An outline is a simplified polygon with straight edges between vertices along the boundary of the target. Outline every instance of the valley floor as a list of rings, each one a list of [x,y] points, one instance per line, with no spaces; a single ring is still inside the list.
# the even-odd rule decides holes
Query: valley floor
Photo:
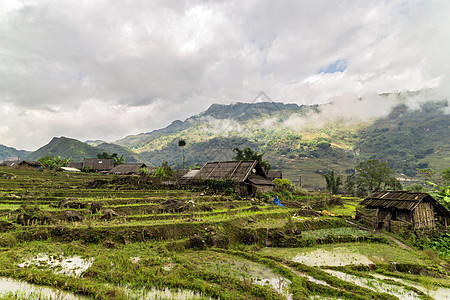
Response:
[[[401,247],[383,234],[355,226],[349,222],[359,199],[353,198],[344,199],[341,204],[326,207],[328,212],[320,214],[315,210],[310,209],[321,196],[307,195],[296,200],[280,197],[285,207],[275,206],[270,199],[242,199],[200,191],[144,187],[143,182],[110,175],[51,173],[0,167],[0,299],[450,299],[450,260],[432,251]],[[98,211],[92,211],[93,203],[102,208]]]

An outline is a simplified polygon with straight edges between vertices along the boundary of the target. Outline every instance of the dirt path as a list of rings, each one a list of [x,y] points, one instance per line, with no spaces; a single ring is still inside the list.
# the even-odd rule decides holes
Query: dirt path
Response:
[[[383,232],[377,231],[361,225],[348,220],[344,220],[348,223],[360,229],[368,231],[377,235],[380,235],[389,239],[394,242],[400,247],[403,249],[409,250],[413,250],[413,249],[394,237],[390,235]]]

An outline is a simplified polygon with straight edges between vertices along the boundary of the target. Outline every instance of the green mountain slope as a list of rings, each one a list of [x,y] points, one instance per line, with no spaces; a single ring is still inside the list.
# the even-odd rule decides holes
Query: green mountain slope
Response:
[[[54,137],[48,144],[29,154],[26,158],[32,160],[36,160],[46,155],[59,156],[66,158],[72,157],[72,161],[83,161],[84,158],[93,158],[97,157],[97,154],[105,151],[111,154],[116,152],[119,156],[123,155],[126,162],[135,162],[139,161],[144,162],[146,161],[138,154],[121,146],[113,144],[103,143],[95,147],[72,138],[62,137],[58,138]]]
[[[10,159],[14,157],[16,159],[20,158],[21,159],[23,158],[31,152],[23,150],[18,150],[12,147],[10,147],[0,144],[0,161],[7,160],[5,159]]]
[[[376,158],[387,162],[395,170],[403,173],[409,176],[415,176],[418,168],[426,168],[431,167],[437,170],[450,166],[450,116],[443,114],[442,109],[446,107],[446,102],[436,102],[422,105],[421,110],[410,111],[405,105],[398,105],[387,117],[375,121],[374,124],[361,131],[360,136],[360,140],[356,146],[360,148],[361,158],[368,159]]]
[[[84,158],[94,158],[99,153],[99,149],[96,148],[75,139],[64,137],[54,137],[50,142],[27,156],[27,159],[36,160],[46,155],[56,156],[60,156],[64,158],[72,157],[72,161],[83,161]]]
[[[141,156],[140,154],[134,152],[129,149],[125,148],[125,147],[110,143],[102,143],[98,145],[94,148],[98,148],[97,153],[105,151],[111,154],[116,153],[117,153],[119,157],[122,155],[124,156],[125,162],[129,163],[138,162],[143,162],[145,161]]]
[[[180,138],[188,142],[184,148],[187,166],[195,165],[200,166],[207,161],[228,160],[233,158],[232,149],[249,147],[264,154],[264,158],[270,162],[274,168],[282,169],[286,177],[292,180],[299,180],[301,175],[303,183],[310,186],[324,186],[322,174],[332,169],[341,174],[349,173],[358,162],[371,158],[377,158],[387,162],[396,172],[413,176],[417,168],[430,167],[439,170],[449,166],[450,120],[442,111],[446,103],[430,103],[422,106],[420,110],[408,110],[405,105],[398,105],[390,115],[384,118],[364,123],[340,119],[317,126],[314,122],[321,118],[319,106],[299,106],[294,104],[272,103],[238,103],[231,105],[213,105],[206,111],[185,121],[175,121],[166,128],[125,138],[116,142],[137,152],[154,165],[159,165],[164,161],[175,167],[182,167],[182,149],[177,145]]]

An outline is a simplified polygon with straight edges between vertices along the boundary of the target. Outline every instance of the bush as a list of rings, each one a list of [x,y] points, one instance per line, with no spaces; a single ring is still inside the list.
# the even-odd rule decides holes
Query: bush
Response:
[[[150,169],[143,167],[145,168],[139,168],[138,171],[138,175],[143,177],[147,177],[147,178],[151,177],[152,173]]]
[[[13,247],[17,243],[16,239],[14,235],[10,233],[1,233],[0,236],[0,247],[9,247],[7,248]]]
[[[290,180],[283,178],[284,179],[276,178],[273,181],[273,183],[277,186],[279,186],[285,188],[291,188],[292,186],[292,182]]]

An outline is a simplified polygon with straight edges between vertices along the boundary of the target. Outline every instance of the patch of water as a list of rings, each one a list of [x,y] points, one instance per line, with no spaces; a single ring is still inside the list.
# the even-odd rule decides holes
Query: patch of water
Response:
[[[428,289],[416,283],[408,281],[403,279],[381,275],[382,274],[371,273],[371,275],[377,278],[382,279],[387,279],[395,281],[403,284],[409,286],[416,288],[435,299],[450,300],[450,289],[448,288],[438,287],[430,289]]]
[[[0,277],[0,297],[11,293],[20,295],[28,299],[47,299],[70,300],[74,300],[89,299],[88,297],[77,295],[53,288],[49,287],[46,287],[28,283],[27,282],[10,278],[4,278]]]
[[[269,284],[278,293],[290,300],[294,298],[293,297],[289,292],[289,287],[291,283],[291,281],[287,279],[275,274],[271,271],[269,272],[273,274],[268,273],[257,278],[256,279],[252,277],[251,280],[255,283],[262,286]]]
[[[126,289],[127,297],[130,299],[148,300],[161,299],[175,299],[179,300],[202,299],[202,300],[207,299],[212,299],[212,298],[205,296],[200,293],[195,292],[188,290],[180,290],[182,289],[175,290],[171,290],[167,288],[161,289],[154,288],[150,290],[148,289],[144,289],[138,290],[134,289],[130,289]]]
[[[257,284],[261,286],[269,285],[278,293],[290,300],[294,296],[289,292],[289,288],[291,281],[275,273],[269,268],[257,263],[249,261],[234,261],[230,263],[222,262],[227,265],[225,266],[232,269],[234,274],[241,277],[242,279],[250,284]],[[220,264],[216,267],[220,269],[224,266]]]
[[[49,269],[53,269],[54,273],[59,274],[64,274],[70,276],[80,277],[82,273],[86,271],[93,263],[94,259],[92,258],[88,259],[84,259],[78,256],[66,257],[60,257],[44,254],[38,254],[33,258],[25,262],[17,265],[20,267],[25,267],[34,266],[43,267]]]
[[[329,251],[321,249],[316,250],[311,252],[299,254],[292,258],[293,261],[305,264],[311,266],[343,266],[353,264],[359,264],[368,265],[373,263],[369,258],[359,253],[349,251],[349,249],[340,247],[333,250],[334,251]]]
[[[324,270],[331,275],[341,279],[355,284],[359,286],[367,288],[377,292],[387,293],[393,295],[397,297],[401,300],[406,300],[421,299],[421,297],[416,293],[405,288],[401,286],[394,285],[383,282],[377,279],[364,278],[351,275],[339,271],[329,270]]]

